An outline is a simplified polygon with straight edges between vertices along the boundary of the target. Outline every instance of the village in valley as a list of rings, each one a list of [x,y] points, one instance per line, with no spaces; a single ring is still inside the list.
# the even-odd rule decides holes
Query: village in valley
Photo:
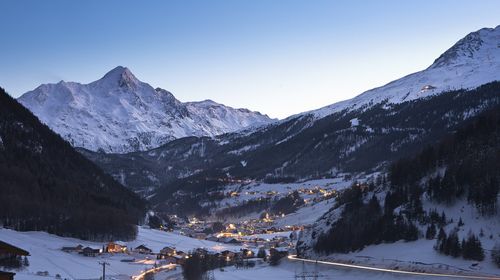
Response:
[[[146,279],[150,275],[167,274],[181,274],[182,268],[190,258],[200,256],[211,261],[212,268],[221,268],[231,266],[238,268],[275,264],[282,258],[290,254],[295,254],[295,246],[300,232],[311,225],[325,209],[332,207],[338,190],[350,185],[353,181],[338,178],[307,181],[302,183],[282,184],[278,189],[276,184],[250,183],[236,183],[215,194],[220,198],[218,211],[205,216],[179,216],[175,214],[163,215],[161,219],[157,213],[149,212],[144,225],[138,227],[138,238],[129,242],[115,240],[108,242],[88,242],[76,239],[66,239],[53,236],[54,242],[49,242],[54,253],[65,256],[72,262],[80,262],[95,263],[96,273],[102,269],[98,263],[107,263],[108,275],[113,275],[114,279]],[[271,201],[273,205],[287,197],[293,197],[301,202],[291,209],[284,208],[279,211],[270,211],[269,207],[263,210],[244,212],[242,216],[232,209],[244,209],[249,201],[265,199]],[[72,275],[56,270],[38,270],[34,267],[19,267],[21,279],[51,276],[60,279],[73,279]],[[120,276],[114,273],[117,266],[124,267],[131,272]],[[6,239],[21,248],[24,242]],[[27,234],[26,238],[32,239],[33,235]],[[31,255],[37,255],[37,248]]]
[[[223,221],[220,215],[213,215],[201,218],[195,217],[180,217],[174,214],[166,216],[166,219],[160,219],[152,212],[148,214],[148,223],[151,230],[155,230],[160,237],[163,232],[171,237],[175,235],[197,240],[206,246],[196,247],[192,246],[187,250],[169,242],[159,247],[157,242],[150,244],[146,241],[140,244],[135,241],[131,243],[116,241],[105,243],[100,246],[86,246],[79,244],[69,244],[60,249],[66,253],[86,257],[102,258],[108,256],[121,257],[120,262],[144,264],[146,268],[132,278],[143,279],[148,275],[162,272],[175,271],[194,255],[207,257],[216,262],[216,267],[234,266],[239,267],[250,267],[278,261],[290,254],[295,254],[295,245],[300,231],[311,225],[297,218],[287,219],[288,215],[297,215],[296,210],[291,213],[272,213],[265,211],[243,217],[235,216],[225,216]],[[336,197],[337,189],[332,187],[332,183],[321,182],[323,186],[317,185],[313,183],[291,184],[284,188],[288,191],[282,193],[269,189],[269,185],[253,185],[249,188],[243,187],[249,184],[239,184],[228,187],[226,192],[222,192],[222,203],[228,208],[244,205],[250,200],[259,199],[271,199],[277,201],[281,198],[297,193],[302,201],[299,208],[315,207],[318,203],[331,201]]]
[[[500,280],[500,24],[500,0],[342,1],[230,1],[160,1],[94,0],[80,1],[0,0],[0,28],[2,36],[0,78],[0,280],[168,280],[381,279],[385,280],[460,279]]]

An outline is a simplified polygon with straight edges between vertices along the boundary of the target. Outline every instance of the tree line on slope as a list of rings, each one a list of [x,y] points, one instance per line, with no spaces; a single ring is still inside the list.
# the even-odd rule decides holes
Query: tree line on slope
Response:
[[[441,228],[438,234],[435,249],[442,254],[449,255],[453,257],[457,257],[461,256],[465,259],[483,261],[485,256],[483,248],[481,243],[478,237],[474,233],[469,233],[468,237],[460,242],[456,229],[452,230],[449,235],[446,234],[443,228]]]
[[[484,113],[451,136],[444,139],[439,145],[428,147],[415,157],[411,159],[403,159],[393,164],[390,171],[391,191],[401,197],[397,204],[411,203],[420,198],[417,194],[426,194],[431,200],[441,203],[452,204],[459,199],[465,198],[478,209],[482,215],[494,215],[497,210],[497,197],[500,187],[499,181],[500,177],[500,108],[498,107],[493,110]],[[420,178],[426,178],[424,184],[420,183]]]
[[[423,236],[418,227],[428,225],[425,236],[430,239],[436,235],[436,226],[441,227],[436,250],[445,254],[478,260],[483,260],[484,254],[481,243],[472,232],[467,239],[460,242],[453,231],[447,236],[442,234],[442,228],[453,221],[447,220],[444,212],[440,215],[435,211],[424,211],[422,204],[423,196],[435,202],[450,205],[461,199],[465,199],[483,215],[489,216],[497,213],[497,198],[499,190],[500,166],[500,106],[491,110],[483,113],[466,124],[454,134],[445,138],[437,145],[429,147],[414,157],[402,159],[393,163],[390,168],[388,181],[384,178],[366,188],[355,185],[339,196],[337,207],[344,206],[340,218],[332,224],[328,231],[318,236],[314,246],[315,251],[325,253],[340,252],[344,253],[361,249],[367,245],[400,240],[415,240]],[[380,206],[377,196],[373,195],[368,202],[364,202],[367,196],[375,190],[385,190],[384,207]]]
[[[367,203],[363,201],[363,197],[366,195],[359,185],[355,185],[343,192],[339,201],[344,201],[344,203],[340,202],[337,206],[344,205],[340,218],[332,224],[328,231],[318,236],[313,249],[318,252],[326,254],[336,252],[345,253],[362,249],[367,245],[385,242],[394,242],[402,239],[408,241],[417,240],[419,232],[417,227],[412,221],[407,219],[403,214],[396,214],[392,211],[384,210],[381,206],[377,197],[374,194]]]

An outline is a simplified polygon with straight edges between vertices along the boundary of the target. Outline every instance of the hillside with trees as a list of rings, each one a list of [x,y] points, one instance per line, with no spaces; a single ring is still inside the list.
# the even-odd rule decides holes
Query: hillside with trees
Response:
[[[460,202],[466,204],[472,211],[485,218],[497,215],[500,173],[500,107],[496,106],[492,109],[484,112],[463,124],[457,131],[445,137],[436,145],[430,145],[414,156],[395,161],[390,167],[388,173],[382,175],[376,180],[366,185],[355,184],[339,196],[336,206],[326,216],[334,217],[333,212],[338,213],[336,218],[328,219],[311,232],[311,237],[314,251],[322,254],[345,253],[362,249],[368,245],[393,242],[400,240],[411,241],[421,238],[436,239],[435,250],[445,255],[475,260],[483,260],[485,255],[479,236],[485,235],[476,228],[459,237],[458,232],[464,224],[460,217],[459,221],[448,218],[445,212],[439,212],[428,205],[451,207]],[[298,246],[300,251],[309,250],[303,240]],[[320,227],[326,229],[321,232]]]
[[[72,148],[69,144],[43,124],[30,112],[0,88],[0,225],[22,231],[35,230],[84,239],[99,240],[117,239],[128,240],[136,236],[136,226],[145,213],[145,203],[132,192],[125,188]]]
[[[262,180],[268,182],[284,182],[333,176],[338,172],[369,172],[374,169],[382,170],[386,164],[403,157],[413,156],[427,145],[437,143],[442,137],[454,131],[465,121],[488,109],[500,104],[500,82],[493,82],[471,90],[454,90],[435,95],[430,95],[419,99],[391,105],[385,101],[355,110],[337,112],[320,119],[315,119],[308,115],[292,117],[252,132],[227,134],[213,138],[201,137],[193,137],[178,139],[151,151],[125,154],[105,154],[81,150],[81,152],[110,174],[121,180],[127,186],[138,191],[142,190],[144,196],[152,196],[151,204],[173,209],[178,200],[173,198],[173,194],[180,190],[191,193],[193,197],[204,192],[214,190],[236,180]]]

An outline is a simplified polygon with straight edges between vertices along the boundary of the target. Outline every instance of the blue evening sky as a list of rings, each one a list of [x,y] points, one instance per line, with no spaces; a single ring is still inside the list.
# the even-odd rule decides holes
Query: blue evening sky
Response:
[[[161,1],[89,0],[84,1],[54,0],[0,0],[0,86],[16,97],[42,83],[52,83],[61,80],[87,83],[99,78],[117,65],[127,66],[140,80],[171,91],[182,101],[210,99],[235,107],[245,107],[282,118],[292,114],[321,107],[351,97],[405,75],[426,68],[444,51],[468,33],[484,27],[494,27],[500,24],[500,0],[365,0],[328,1],[314,0],[236,0],[218,1],[198,0]]]

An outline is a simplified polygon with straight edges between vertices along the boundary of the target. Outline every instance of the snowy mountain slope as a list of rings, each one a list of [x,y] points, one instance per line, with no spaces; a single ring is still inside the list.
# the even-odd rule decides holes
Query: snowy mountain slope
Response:
[[[56,84],[44,84],[20,97],[19,101],[50,127],[75,146],[95,151],[100,150],[107,152],[122,153],[154,148],[174,139],[189,136],[213,136],[245,128],[269,123],[274,121],[265,115],[245,109],[235,109],[209,100],[198,102],[182,103],[169,92],[159,88],[155,89],[148,84],[140,81],[126,68],[119,66],[109,72],[101,79],[88,84],[83,84],[62,81]]]
[[[245,178],[261,179],[267,176],[305,178],[328,176],[339,171],[360,172],[381,166],[386,162],[417,152],[424,145],[431,144],[439,139],[442,135],[452,131],[462,122],[499,102],[499,82],[475,88],[482,84],[499,78],[500,51],[500,27],[493,29],[484,29],[467,36],[438,58],[428,69],[408,76],[382,87],[371,90],[353,99],[291,117],[259,128],[222,135],[212,139],[200,138],[182,138],[151,151],[124,155],[100,155],[96,153],[83,153],[124,184],[136,190],[142,189],[146,186],[151,189],[172,184],[175,180],[194,176],[215,178],[226,175]],[[462,87],[476,87],[472,90],[447,90]],[[187,185],[179,183],[175,188]]]
[[[332,104],[319,109],[303,113],[298,115],[313,114],[317,119],[345,109],[356,109],[385,101],[389,103],[400,103],[429,96],[456,89],[471,89],[492,81],[500,80],[500,25],[495,28],[484,28],[467,35],[435,60],[433,64],[426,69],[409,75],[380,87],[369,90],[351,99]]]
[[[419,151],[422,146],[433,143],[445,134],[451,132],[461,123],[473,116],[500,103],[500,83],[495,82],[470,91],[454,91],[399,104],[378,104],[364,110],[357,110],[336,113],[316,121],[309,115],[265,127],[243,136],[239,133],[226,134],[215,138],[201,138],[191,137],[179,139],[153,150],[127,154],[105,154],[83,151],[84,155],[99,165],[102,169],[111,174],[123,184],[137,191],[147,188],[148,192],[164,186],[163,191],[179,188],[205,188],[206,184],[192,185],[207,178],[230,177],[261,180],[267,177],[277,177],[301,179],[319,178],[334,175],[339,172],[364,172],[377,167],[382,167],[384,163]],[[161,201],[166,196],[158,196],[154,200]]]
[[[403,267],[404,263],[419,262],[432,266],[441,263],[449,263],[465,271],[470,270],[492,273],[498,273],[498,269],[490,257],[490,253],[496,244],[500,242],[498,233],[500,226],[497,206],[499,202],[500,152],[500,106],[482,113],[460,127],[452,134],[442,138],[439,144],[427,148],[414,156],[394,162],[385,177],[380,177],[364,187],[355,186],[340,195],[336,206],[328,211],[309,229],[304,231],[298,243],[298,253],[314,259],[319,257],[347,261],[354,259],[363,263],[391,266],[394,260],[387,260],[387,256],[397,260],[397,267]],[[437,230],[451,236],[456,233],[457,239],[462,241],[453,255],[441,247],[433,247],[440,242]],[[463,241],[475,235],[484,253],[482,257],[470,254],[470,246]]]

